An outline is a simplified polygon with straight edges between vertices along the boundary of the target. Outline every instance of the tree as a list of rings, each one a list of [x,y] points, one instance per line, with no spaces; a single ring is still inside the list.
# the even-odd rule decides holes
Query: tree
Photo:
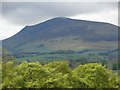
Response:
[[[117,86],[118,81],[117,74],[112,73],[112,71],[107,69],[103,66],[101,64],[95,63],[88,63],[90,64],[80,65],[72,71],[72,78],[76,78],[76,79],[75,83],[73,79],[73,83],[74,87],[79,87],[79,86],[78,84],[82,82],[86,85],[81,87],[86,87],[86,86],[90,88],[118,88],[118,84]]]
[[[45,65],[43,65],[38,62],[22,62],[21,64],[17,65],[12,62],[3,63],[3,67],[2,72],[3,73],[2,78],[2,88],[6,90],[8,88],[118,88],[118,87],[120,84],[119,82],[118,84],[118,79],[117,74],[113,73],[112,71],[105,68],[105,66],[103,66],[100,64],[96,63],[92,63],[81,65],[73,69],[69,68],[69,66],[68,62],[64,61],[54,61],[56,62],[51,62]]]
[[[67,61],[53,61],[55,62],[51,62],[45,65],[45,68],[49,70],[51,74],[51,78],[48,79],[46,83],[47,86],[45,87],[52,88],[70,88],[71,86],[70,87],[68,79],[69,73],[71,72],[71,68],[70,70],[69,65]]]
[[[13,62],[6,62],[8,63],[3,63],[2,66],[2,87],[5,88],[17,87],[15,84],[14,80],[16,77],[16,73]]]
[[[69,73],[71,69],[70,70],[69,65],[67,61],[54,61],[52,62],[51,62],[45,65],[46,68],[52,73],[58,73],[59,72],[64,74]]]
[[[11,55],[10,54],[6,49],[2,49],[2,62],[5,63],[10,61],[15,62],[15,57]]]
[[[119,64],[116,63],[112,64],[112,70],[118,70],[118,65]]]

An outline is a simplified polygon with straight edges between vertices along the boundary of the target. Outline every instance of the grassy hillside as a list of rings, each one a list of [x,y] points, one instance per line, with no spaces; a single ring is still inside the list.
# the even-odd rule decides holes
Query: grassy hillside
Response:
[[[32,26],[27,26],[20,31],[20,32],[13,36],[7,39],[3,40],[3,47],[7,49],[8,51],[12,53],[27,52],[46,52],[58,50],[60,49],[65,50],[70,50],[89,49],[113,49],[117,48],[118,36],[118,27],[114,25],[107,23],[100,22],[86,21],[82,20],[78,20],[67,18],[57,17],[59,18],[54,18],[46,21],[42,23],[37,24]]]

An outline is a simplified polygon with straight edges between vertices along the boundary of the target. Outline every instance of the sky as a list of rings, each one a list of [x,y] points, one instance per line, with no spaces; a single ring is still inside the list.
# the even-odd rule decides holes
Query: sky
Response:
[[[68,17],[73,19],[88,20],[92,21],[107,22],[116,25],[118,25],[118,3],[116,2],[2,2],[1,4],[0,2],[0,7],[2,10],[2,16],[0,16],[0,40],[2,40],[10,37],[17,33],[21,30],[26,26],[34,25],[42,22],[55,17]]]

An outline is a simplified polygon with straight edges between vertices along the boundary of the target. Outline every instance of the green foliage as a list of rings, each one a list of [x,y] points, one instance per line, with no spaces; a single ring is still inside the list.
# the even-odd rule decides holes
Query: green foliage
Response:
[[[51,62],[45,65],[44,67],[48,70],[50,71],[52,77],[47,80],[47,84],[48,83],[46,87],[53,88],[57,87],[58,88],[66,88],[70,87],[69,83],[68,79],[67,81],[69,75],[71,71],[71,68],[70,70],[68,62],[64,61],[58,61],[60,62],[56,61],[53,61],[55,62]]]
[[[17,78],[15,68],[13,62],[8,62],[5,64],[4,62],[2,65],[2,81],[3,83],[2,84],[4,88],[7,87],[5,88],[9,88],[17,85],[14,84],[16,84],[14,79],[16,79]]]
[[[113,63],[112,66],[112,70],[119,70],[120,68],[120,63],[118,61],[117,63]]]
[[[76,81],[78,82],[78,86],[77,84],[73,85],[76,87],[77,85],[77,87],[79,86],[79,82],[83,81],[86,85],[87,86],[90,88],[117,88],[117,83],[116,85],[117,81],[117,75],[113,74],[112,71],[111,71],[107,69],[103,66],[101,64],[95,63],[89,63],[91,64],[80,65],[72,71],[72,76],[73,78],[77,78]]]
[[[53,61],[55,62],[51,62],[45,65],[46,68],[52,73],[61,73],[65,74],[70,72],[70,70],[69,65],[67,61],[61,61],[57,62],[59,61]]]
[[[6,49],[2,49],[2,62],[4,62],[5,63],[10,61],[15,62],[15,57],[11,56],[7,50]]]
[[[118,79],[117,75],[100,64],[96,63],[91,63],[83,65],[79,65],[79,66],[73,69],[69,68],[69,63],[65,61],[54,61],[56,62],[51,62],[47,64],[43,65],[38,62],[22,62],[22,63],[18,65],[14,65],[14,63],[12,62],[3,63],[3,67],[2,72],[3,72],[2,79],[2,87],[3,89],[12,88],[118,88],[119,82],[118,84]]]
[[[88,63],[91,62],[100,62],[104,65],[106,65],[110,62],[107,61],[111,61],[112,59],[112,61],[116,60],[116,57],[118,57],[118,54],[116,50],[114,53],[110,50],[86,50],[88,49],[82,50],[81,49],[76,51],[74,50],[58,50],[54,51],[42,52],[40,49],[39,52],[33,52],[35,51],[29,52],[26,51],[26,53],[15,54],[16,60],[17,62],[21,62],[26,60],[33,61],[39,61],[45,63],[52,61],[60,60],[65,61],[63,60],[68,60],[73,63],[74,63],[75,66],[81,63],[82,64]],[[111,67],[109,68],[113,68],[109,65],[107,65]]]
[[[2,82],[1,84],[2,80],[2,63],[0,61],[0,90],[2,87]]]

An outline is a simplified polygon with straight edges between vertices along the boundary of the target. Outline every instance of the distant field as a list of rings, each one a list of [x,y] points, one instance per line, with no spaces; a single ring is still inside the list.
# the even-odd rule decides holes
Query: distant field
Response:
[[[45,53],[41,53],[35,52],[37,53],[31,52],[33,53],[19,54],[15,55],[17,59],[18,62],[25,61],[25,60],[32,61],[37,61],[48,62],[52,60],[74,60],[81,61],[79,60],[84,59],[84,61],[87,60],[87,62],[92,61],[100,61],[107,60],[105,61],[110,60],[116,60],[118,56],[118,52],[114,50],[112,51],[96,50],[84,50],[76,52],[74,51],[62,51],[58,50],[58,51],[49,52]]]

